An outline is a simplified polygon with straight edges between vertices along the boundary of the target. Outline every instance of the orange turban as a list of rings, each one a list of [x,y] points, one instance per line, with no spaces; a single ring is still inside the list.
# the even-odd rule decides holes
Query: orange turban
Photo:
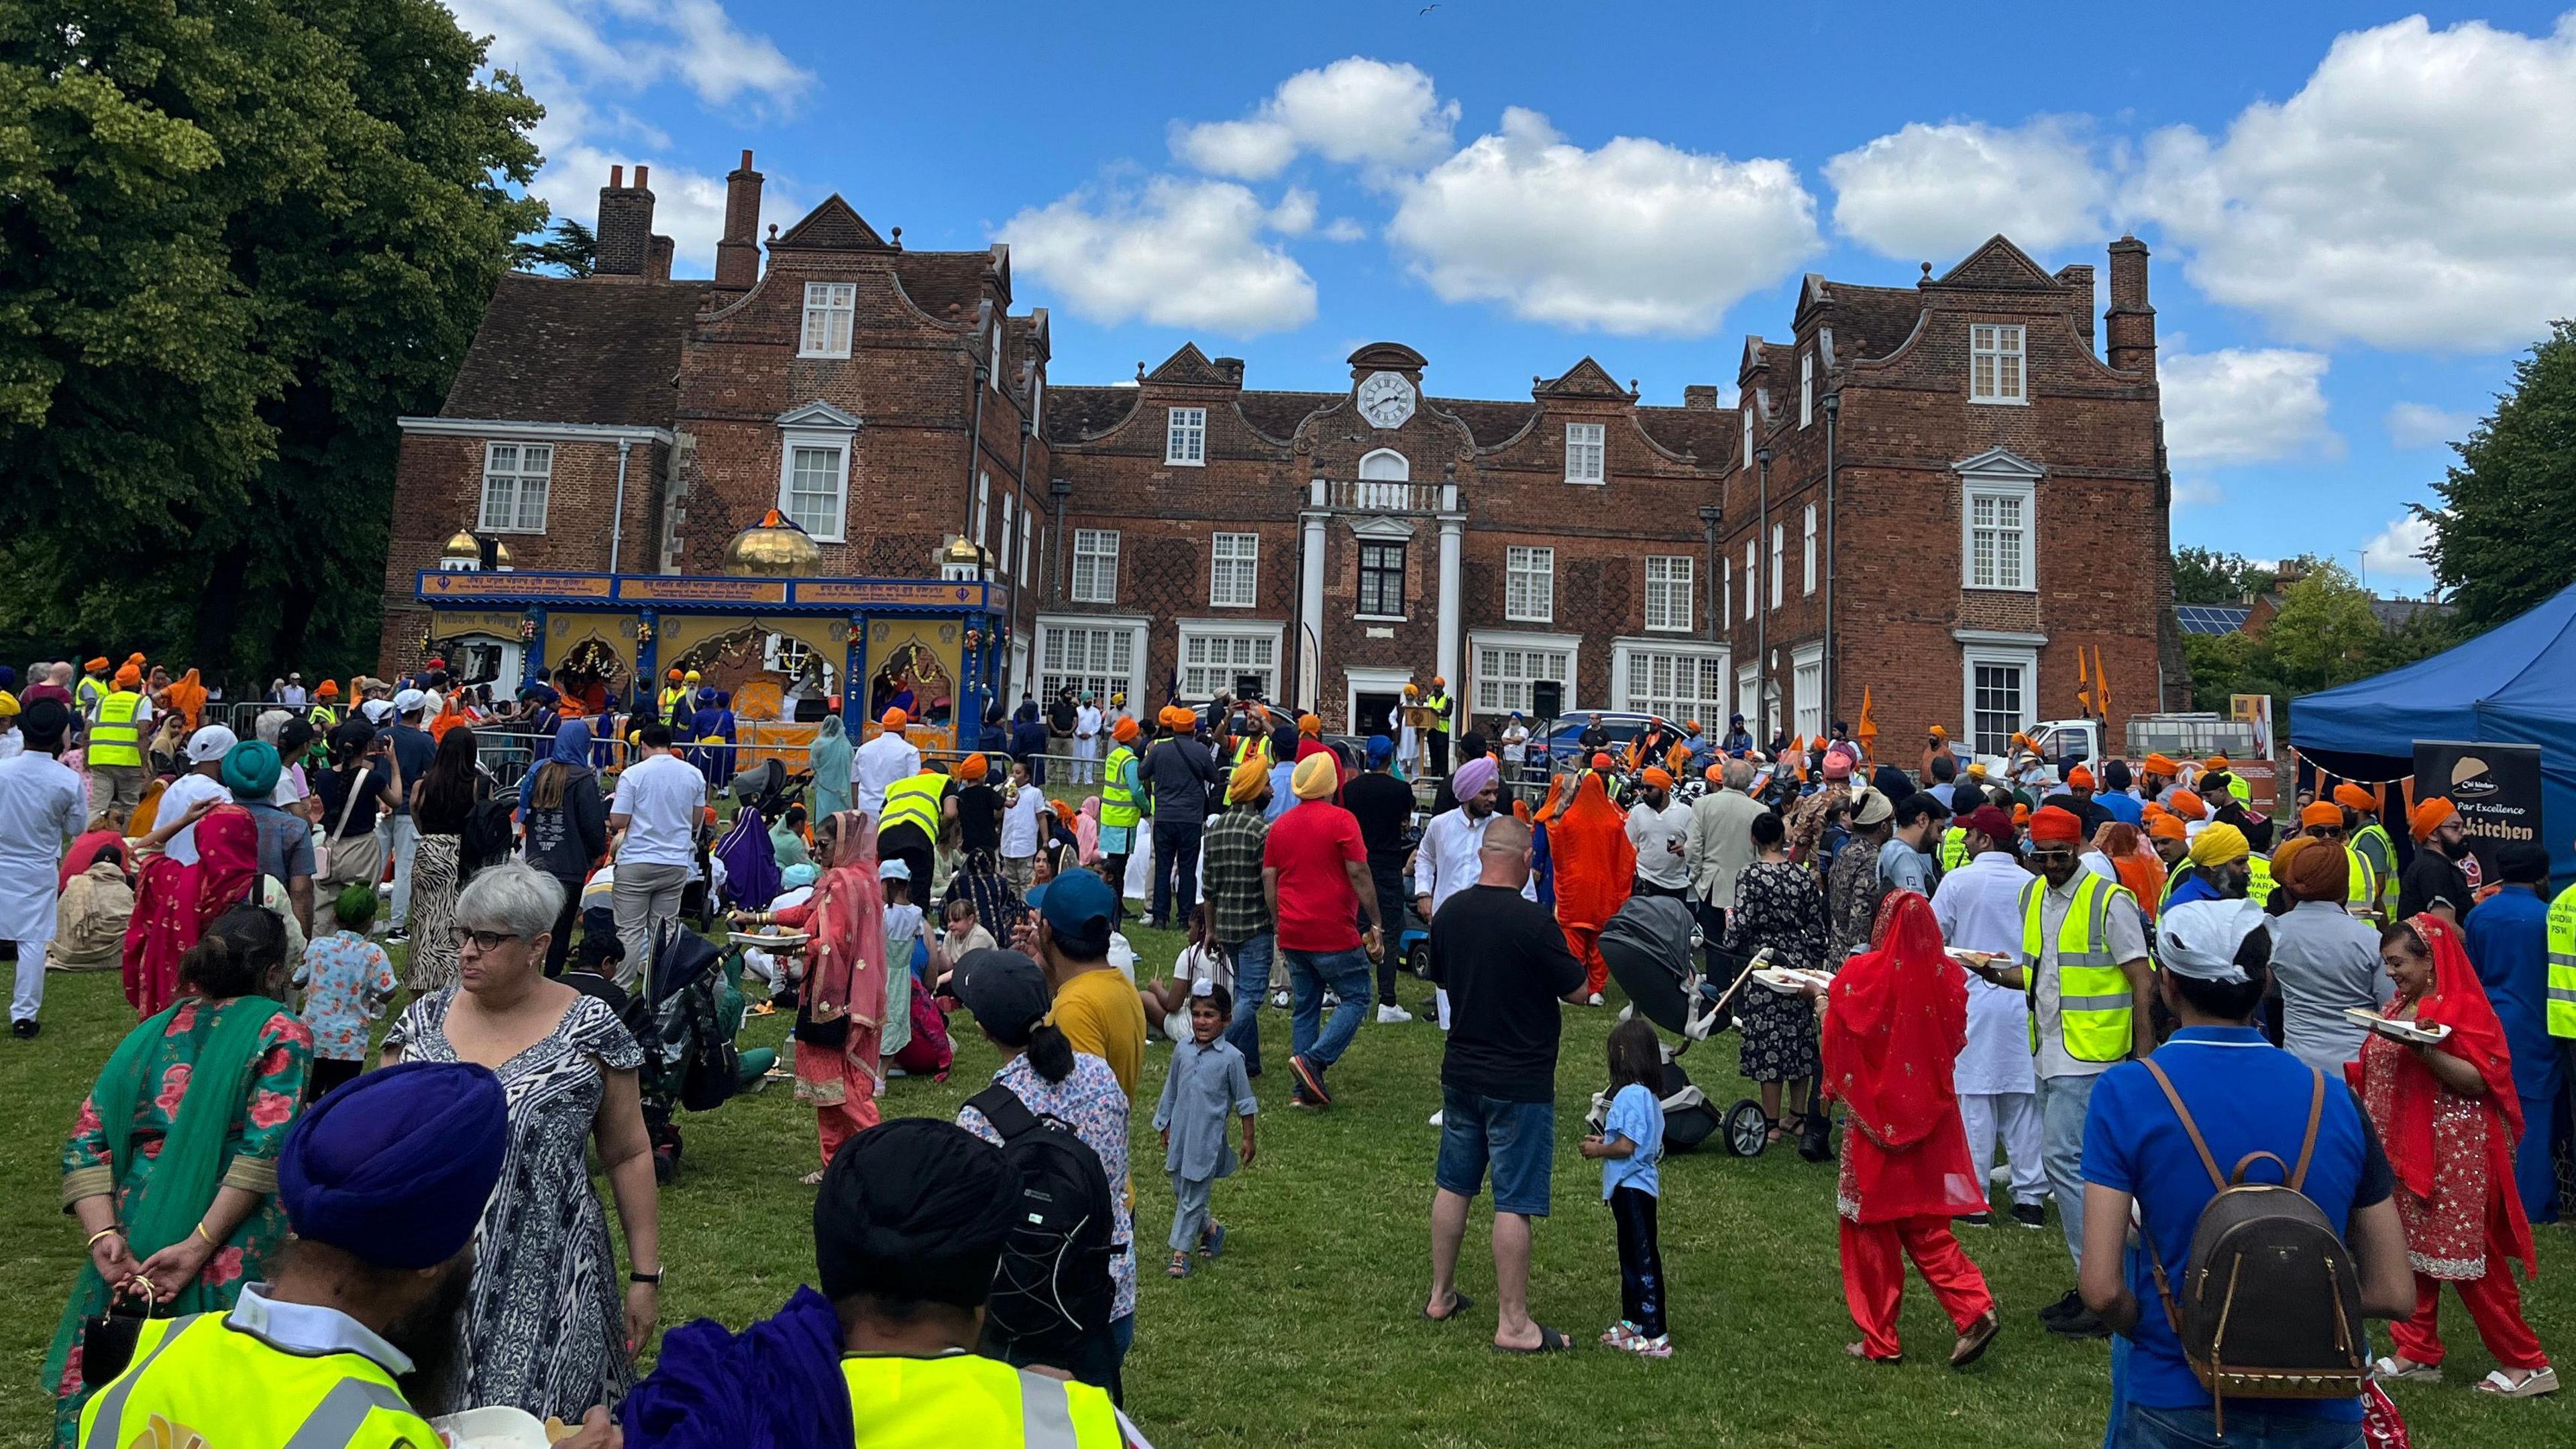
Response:
[[[2033,818],[2031,808],[2025,804],[2015,804],[2013,808],[2013,824],[2017,827],[2027,827]]]
[[[676,667],[666,670],[666,680],[677,683],[683,679],[683,671]]]
[[[986,755],[979,752],[968,755],[958,766],[956,772],[957,778],[963,781],[979,781],[985,779],[989,772],[989,761]]]
[[[2456,806],[2445,797],[2433,796],[2420,801],[2409,815],[2410,828],[2414,839],[2419,843],[2428,841],[2439,828],[2458,814]]]
[[[2338,804],[2360,813],[2374,813],[2378,807],[2378,802],[2372,792],[2355,783],[2345,782],[2336,786],[2333,792],[2333,798]]]
[[[2095,779],[2090,769],[2082,765],[2078,765],[2068,772],[2064,782],[2071,788],[2092,789],[2096,787]]]
[[[2332,801],[2316,801],[2303,808],[2299,815],[2299,823],[2302,828],[2342,828],[2344,824],[2343,808]]]
[[[115,689],[132,689],[140,683],[141,674],[135,665],[128,663],[118,668],[112,682]]]
[[[882,729],[890,732],[904,729],[908,723],[909,716],[902,708],[889,708],[884,712],[880,722]]]
[[[1589,762],[1590,769],[1606,772],[1614,768],[1612,758],[1605,753],[1594,753]]]
[[[1320,738],[1323,726],[1320,717],[1311,713],[1299,715],[1296,723],[1299,734],[1306,737]]]
[[[2230,763],[2227,757],[2222,754],[2216,754],[2207,758],[2204,763],[2204,768],[2214,771],[2223,771],[2229,769]]]
[[[2183,821],[2168,812],[2154,818],[2148,827],[2148,834],[2152,837],[2179,841],[2186,840],[2188,833]]]
[[[86,672],[99,672],[109,670],[110,662],[106,657],[99,657],[88,660],[84,667]]]
[[[2082,840],[2082,820],[2075,813],[2056,806],[2045,806],[2030,817],[2030,833],[2033,843],[2047,842],[2076,845]],[[2021,814],[2021,807],[2016,807],[2016,815]]]
[[[2176,815],[2186,820],[2196,820],[2205,818],[2208,812],[2204,801],[2196,793],[2186,790],[2177,790],[2167,799],[2168,808]]]
[[[1122,716],[1115,721],[1111,730],[1114,739],[1123,744],[1134,740],[1138,732],[1138,727],[1132,718]]]
[[[1933,738],[1947,741],[1949,737],[1945,727],[1936,724],[1930,727],[1929,733]]]
[[[2180,774],[2179,765],[2171,758],[2160,753],[2151,753],[2144,762],[2142,767],[2144,772],[2170,778]]]
[[[1723,767],[1718,764],[1711,764],[1704,772],[1704,777],[1710,785],[1723,785]]]
[[[1643,771],[1640,778],[1643,784],[1648,787],[1670,790],[1674,783],[1672,776],[1661,767],[1650,767]]]

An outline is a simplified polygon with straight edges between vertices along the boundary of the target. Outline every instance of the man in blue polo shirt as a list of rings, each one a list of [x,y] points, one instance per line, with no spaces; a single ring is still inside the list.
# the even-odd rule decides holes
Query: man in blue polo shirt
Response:
[[[2182,1273],[2200,1214],[2217,1192],[2179,1117],[2146,1067],[2133,1060],[2104,1072],[2092,1095],[2084,1142],[2086,1244],[2079,1271],[2082,1300],[2116,1332],[2110,1444],[2127,1449],[2178,1449],[2217,1444],[2211,1396],[2191,1371],[2155,1286],[2148,1253],[2129,1244],[2134,1204],[2170,1277]],[[2158,922],[2158,991],[2182,1027],[2154,1053],[2218,1162],[2233,1163],[2258,1150],[2297,1159],[2318,1074],[2297,1056],[2268,1045],[2252,1022],[2269,984],[2269,939],[2258,904],[2233,900],[2188,903],[2168,910]],[[2350,1091],[2330,1082],[2304,1189],[2355,1253],[2365,1314],[2400,1319],[2412,1312],[2412,1281],[2386,1157]],[[2229,1435],[2280,1449],[2355,1449],[2362,1443],[2360,1399],[2266,1400],[2230,1397],[2225,1414]]]

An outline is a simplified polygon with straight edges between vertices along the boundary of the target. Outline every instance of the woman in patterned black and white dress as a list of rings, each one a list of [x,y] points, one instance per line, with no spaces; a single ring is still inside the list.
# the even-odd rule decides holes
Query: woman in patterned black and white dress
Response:
[[[655,1173],[636,1080],[642,1054],[633,1036],[604,1003],[542,975],[547,936],[560,907],[560,883],[513,861],[480,872],[455,902],[455,936],[462,984],[415,1000],[387,1036],[383,1059],[472,1060],[497,1072],[508,1098],[510,1137],[502,1178],[482,1218],[459,1372],[440,1402],[421,1405],[428,1412],[504,1404],[575,1424],[590,1406],[616,1407],[633,1383],[633,1355],[645,1346],[656,1320],[660,1269]],[[586,1169],[585,1143],[595,1138],[615,1198],[636,1280],[621,1293],[606,1217]]]
[[[1769,946],[1776,966],[1813,970],[1825,966],[1825,902],[1814,872],[1788,858],[1783,821],[1768,812],[1753,819],[1750,832],[1759,857],[1739,875],[1736,908],[1729,913],[1726,950],[1743,958]],[[1741,1074],[1757,1083],[1773,1141],[1802,1132],[1812,1083],[1822,1070],[1813,1002],[1805,996],[1785,996],[1748,983],[1740,998]],[[1785,1120],[1781,1113],[1784,1084],[1788,1110]]]

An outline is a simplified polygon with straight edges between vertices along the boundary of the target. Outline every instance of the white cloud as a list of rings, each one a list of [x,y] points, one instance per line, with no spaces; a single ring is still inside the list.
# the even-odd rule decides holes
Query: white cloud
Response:
[[[1169,140],[1174,156],[1199,170],[1247,179],[1265,179],[1284,169],[1302,149],[1338,163],[1390,168],[1425,165],[1448,150],[1459,113],[1458,103],[1439,101],[1430,76],[1413,66],[1353,56],[1288,77],[1249,119],[1174,126]]]
[[[2321,386],[2330,362],[2324,354],[2290,349],[2224,349],[2202,354],[2175,352],[2159,358],[2158,367],[2168,448],[2177,467],[2239,464],[2281,459],[2316,449],[2333,452],[2340,444],[2327,427],[2328,404]]]
[[[2362,562],[2370,585],[2375,591],[2399,584],[2429,585],[2432,580],[2432,568],[2424,556],[2433,541],[2433,529],[2429,520],[2412,512],[2395,520],[2373,537],[2362,551]]]
[[[1327,223],[1318,235],[1323,240],[1340,243],[1354,242],[1365,239],[1369,233],[1365,225],[1353,218],[1341,217]]]
[[[2174,510],[2215,505],[2223,500],[2224,492],[2216,483],[2204,478],[2188,478],[2175,480],[2170,495],[2170,508]]]
[[[530,190],[548,201],[556,216],[590,221],[610,164],[648,164],[656,197],[655,231],[673,237],[683,269],[710,267],[722,223],[722,178],[689,166],[731,159],[721,144],[660,159],[675,144],[668,135],[630,114],[628,104],[656,86],[681,85],[703,105],[775,112],[792,104],[815,83],[815,74],[794,63],[769,37],[742,29],[717,0],[448,0],[463,29],[492,37],[488,64],[518,74],[548,112],[534,133],[546,160]],[[765,190],[764,208],[770,215],[795,215],[774,179]]]
[[[1704,335],[1743,296],[1776,280],[1819,247],[1814,201],[1785,161],[1739,161],[1681,150],[1651,139],[1618,137],[1589,152],[1567,142],[1534,110],[1507,108],[1499,132],[1480,137],[1401,189],[1401,201],[1387,234],[1411,259],[1415,270],[1444,301],[1497,301],[1524,319],[1622,334]]]
[[[1835,228],[1883,254],[1910,260],[1955,259],[1999,231],[2029,251],[2044,252],[2108,233],[2101,213],[2110,187],[2077,123],[2044,116],[2016,129],[2002,129],[1979,122],[1914,123],[1829,159],[1823,170],[1836,189]]]
[[[2156,133],[2146,145],[2146,165],[2124,202],[2184,247],[2186,274],[2209,298],[2256,312],[2291,338],[2314,343],[2351,339],[2382,347],[2485,351],[2525,345],[2553,318],[2576,312],[2576,268],[2568,264],[2567,237],[2576,234],[2576,13],[2546,36],[2526,36],[2471,20],[2436,33],[2420,15],[2339,37],[2300,91],[2286,102],[2249,105],[2216,141],[2187,126]]]
[[[1302,236],[1312,230],[1317,216],[1318,200],[1314,192],[1292,187],[1282,197],[1279,203],[1268,215],[1269,228],[1285,236]]]
[[[1278,232],[1278,213],[1264,207],[1249,189],[1233,183],[1156,177],[1140,192],[1098,197],[1078,191],[1043,207],[1023,210],[1003,224],[998,235],[1012,242],[1014,267],[1059,294],[1074,313],[1110,325],[1138,319],[1160,326],[1202,328],[1239,335],[1295,328],[1316,315],[1315,282],[1287,252],[1263,240],[1264,231]],[[1303,220],[1312,223],[1311,201]]]
[[[2425,403],[2405,401],[2393,405],[2386,414],[2385,423],[2392,445],[2402,449],[2428,448],[2463,439],[2481,421],[2475,414],[2445,410]]]

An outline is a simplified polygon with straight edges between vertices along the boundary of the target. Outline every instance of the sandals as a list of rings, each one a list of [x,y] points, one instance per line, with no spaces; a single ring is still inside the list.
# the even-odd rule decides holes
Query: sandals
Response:
[[[1212,1223],[1202,1234],[1198,1250],[1201,1256],[1213,1259],[1222,1255],[1227,1231],[1223,1225]]]
[[[1540,1340],[1535,1347],[1524,1348],[1508,1346],[1497,1343],[1493,1345],[1495,1352],[1509,1355],[1526,1356],[1568,1351],[1573,1347],[1572,1341],[1568,1335],[1543,1325],[1537,1325]]]
[[[1621,1345],[1623,1350],[1644,1358],[1655,1359],[1667,1359],[1673,1356],[1673,1349],[1668,1335],[1652,1337],[1636,1337]]]
[[[1167,1268],[1167,1276],[1174,1279],[1184,1279],[1190,1276],[1194,1265],[1188,1252],[1174,1252]]]
[[[2504,1398],[2531,1398],[2554,1394],[2559,1387],[2553,1366],[2544,1366],[2527,1372],[2518,1382],[2512,1378],[2509,1371],[2502,1369],[2493,1370],[2474,1385],[2475,1391]]]
[[[2417,1363],[2396,1355],[2390,1355],[2375,1360],[2370,1369],[2370,1378],[2382,1383],[2401,1382],[2428,1383],[2441,1383],[2443,1376],[2440,1366]]]
[[[1991,1308],[1961,1333],[1949,1358],[1949,1366],[1955,1370],[1965,1369],[1982,1357],[1999,1333],[2000,1321],[1997,1311]]]
[[[802,1176],[799,1180],[802,1185],[811,1186],[819,1186],[823,1180],[825,1174],[823,1169],[817,1169],[810,1173]]]
[[[1875,1365],[1893,1366],[1903,1363],[1902,1354],[1880,1357],[1869,1354],[1865,1344],[1860,1342],[1846,1343],[1843,1351],[1850,1357]]]
[[[1766,1134],[1766,1142],[1775,1143],[1784,1139],[1786,1135],[1782,1118],[1765,1115],[1764,1119]]]
[[[1420,1316],[1427,1321],[1447,1324],[1474,1307],[1474,1300],[1467,1295],[1452,1290],[1447,1311],[1441,1314],[1434,1315],[1427,1306],[1420,1311]]]

